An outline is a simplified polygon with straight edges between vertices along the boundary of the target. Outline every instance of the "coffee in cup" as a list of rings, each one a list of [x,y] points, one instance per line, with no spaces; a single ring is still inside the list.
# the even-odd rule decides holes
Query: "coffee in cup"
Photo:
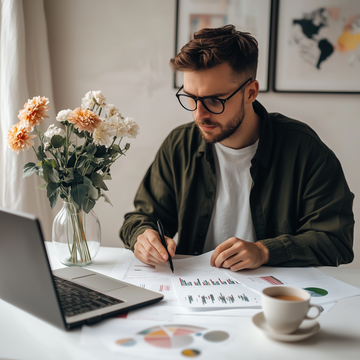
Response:
[[[310,303],[311,294],[305,290],[291,287],[281,286],[273,286],[263,289],[262,294],[262,305],[265,319],[271,329],[276,332],[282,334],[289,334],[294,332],[297,330],[304,319],[315,319],[321,314],[321,307],[311,304]],[[310,308],[315,308],[319,311],[314,317],[310,317],[307,315]]]

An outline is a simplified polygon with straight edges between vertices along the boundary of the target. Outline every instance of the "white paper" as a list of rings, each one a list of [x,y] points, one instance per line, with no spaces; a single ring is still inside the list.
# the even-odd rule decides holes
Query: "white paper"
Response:
[[[314,268],[299,268],[261,267],[254,270],[244,270],[237,272],[227,271],[227,275],[240,282],[250,287],[260,293],[266,287],[278,285],[282,285],[305,289],[311,293],[311,303],[318,304],[322,304],[336,301],[348,297],[360,295],[360,289],[356,287],[347,284],[341,281],[331,277]]]
[[[210,320],[203,319],[195,324],[193,317],[183,317],[183,321],[176,323],[171,323],[155,321],[132,321],[124,319],[112,319],[93,326],[83,326],[81,333],[80,344],[88,349],[93,348],[99,350],[103,348],[104,357],[106,357],[106,350],[113,353],[144,356],[146,353],[146,358],[165,359],[184,359],[184,352],[196,352],[197,358],[210,358],[216,351],[221,358],[231,345],[238,346],[248,331],[248,326],[243,322],[235,323],[229,319],[220,320],[214,318]]]

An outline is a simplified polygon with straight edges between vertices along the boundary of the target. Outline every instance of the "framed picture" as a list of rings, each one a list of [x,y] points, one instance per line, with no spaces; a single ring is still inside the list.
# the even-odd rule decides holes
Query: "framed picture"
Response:
[[[274,71],[274,91],[283,92],[309,92],[332,93],[360,93],[360,1],[346,0],[311,0],[291,1],[279,0],[277,15],[276,45]]]
[[[175,47],[175,56],[184,45],[190,41],[196,31],[206,27],[218,27],[230,24],[234,25],[237,30],[248,32],[258,41],[259,49],[259,60],[257,77],[260,87],[260,91],[266,92],[269,88],[269,82],[268,78],[269,70],[269,60],[271,29],[271,18],[272,0],[177,0],[176,32]],[[174,87],[179,88],[182,84],[182,73],[178,72],[174,74]]]

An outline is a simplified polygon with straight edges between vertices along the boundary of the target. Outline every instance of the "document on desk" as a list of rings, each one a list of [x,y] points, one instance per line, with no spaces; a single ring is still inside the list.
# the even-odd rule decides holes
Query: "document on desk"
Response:
[[[82,326],[80,345],[98,353],[100,358],[106,358],[112,354],[116,354],[119,359],[137,356],[155,359],[183,359],[187,357],[195,357],[199,359],[210,359],[216,352],[216,358],[225,358],[236,352],[242,343],[257,343],[255,339],[249,334],[249,322],[235,322],[231,319],[221,319],[217,318],[207,319],[203,318],[199,319],[191,316],[182,316],[173,323],[169,323],[162,321],[134,321],[123,319],[110,319],[101,323],[90,326]]]
[[[311,302],[315,304],[321,304],[336,301],[348,297],[360,295],[360,289],[343,282],[325,274],[317,269],[312,267],[297,268],[273,267],[268,267],[264,266],[257,269],[251,270],[243,270],[236,272],[226,271],[226,274],[231,278],[241,283],[250,287],[259,293],[266,287],[277,285],[285,285],[304,289],[310,292],[311,296]]]
[[[143,263],[135,257],[133,257],[123,262],[117,264],[110,275],[115,278],[132,284],[146,289],[162,293],[165,298],[160,302],[164,305],[169,306],[178,306],[180,305],[172,284],[171,279],[172,273],[167,264],[149,265]]]
[[[261,300],[259,294],[242,284],[228,276],[225,270],[210,266],[210,261],[211,253],[207,253],[196,257],[174,261],[175,272],[171,279],[175,291],[178,297],[181,306],[196,310],[200,309],[204,310],[209,309],[252,308],[261,306]]]
[[[138,286],[155,291],[160,292],[164,295],[164,299],[162,303],[169,306],[180,306],[195,310],[199,309],[244,308],[252,308],[261,306],[260,296],[256,292],[232,279],[226,274],[225,269],[220,269],[210,266],[210,262],[211,252],[195,257],[173,260],[175,272],[171,272],[167,264],[149,265],[144,264],[136,258],[129,259],[126,264],[123,263],[113,269],[111,276]]]

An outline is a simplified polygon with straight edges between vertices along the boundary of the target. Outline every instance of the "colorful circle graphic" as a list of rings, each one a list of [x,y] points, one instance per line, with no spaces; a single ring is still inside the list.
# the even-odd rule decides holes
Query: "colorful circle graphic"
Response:
[[[229,334],[227,332],[221,331],[213,331],[209,332],[204,335],[204,339],[205,339],[211,342],[219,342],[224,341],[229,338]]]
[[[206,329],[204,328],[188,325],[167,325],[163,326],[156,326],[145,330],[138,333],[138,335],[143,335],[145,342],[153,346],[163,348],[175,348],[184,347],[190,345],[194,340],[192,335],[204,330]]]
[[[311,294],[311,297],[322,297],[327,295],[328,293],[328,291],[324,289],[313,287],[309,287],[305,288],[302,288],[307,291]]]
[[[181,354],[187,357],[196,357],[200,355],[201,353],[200,351],[193,349],[186,349],[182,351]]]
[[[127,346],[125,347],[133,346],[137,343],[136,342],[134,339],[128,338],[126,339],[120,339],[116,341],[116,344],[122,346]]]

